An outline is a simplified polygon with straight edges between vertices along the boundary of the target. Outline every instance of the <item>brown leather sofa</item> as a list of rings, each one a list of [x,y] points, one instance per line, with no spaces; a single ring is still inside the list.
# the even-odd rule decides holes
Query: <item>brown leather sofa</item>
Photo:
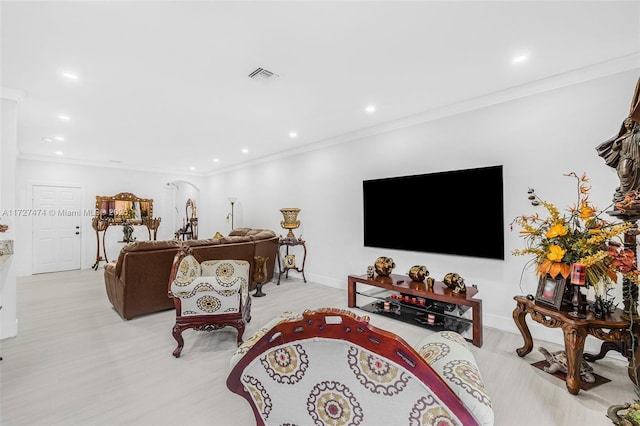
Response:
[[[250,277],[253,277],[254,267],[254,256],[268,256],[267,269],[267,282],[273,278],[276,259],[278,252],[278,238],[273,231],[264,229],[236,228],[227,237],[201,240],[175,241],[138,241],[128,244],[121,249],[118,259],[105,265],[104,276],[107,296],[112,305],[122,318],[128,320],[137,316],[175,308],[174,303],[167,293],[173,259],[180,249],[184,246],[190,247],[193,255],[198,261],[221,259],[236,259],[250,261]],[[250,290],[255,289],[255,284],[252,280]]]

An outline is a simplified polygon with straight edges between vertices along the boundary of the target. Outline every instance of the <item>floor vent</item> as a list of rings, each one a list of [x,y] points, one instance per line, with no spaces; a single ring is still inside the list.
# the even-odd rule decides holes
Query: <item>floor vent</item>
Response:
[[[278,76],[278,74],[276,74],[270,71],[263,68],[259,67],[248,75],[249,77],[253,79],[268,80],[279,77]]]

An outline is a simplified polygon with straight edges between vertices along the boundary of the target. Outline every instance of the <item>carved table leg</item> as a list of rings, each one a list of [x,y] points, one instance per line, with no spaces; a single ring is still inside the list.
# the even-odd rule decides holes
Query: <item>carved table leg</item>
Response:
[[[587,353],[583,354],[584,360],[590,362],[594,362],[601,359],[605,356],[608,351],[613,350],[622,353],[621,344],[618,342],[614,342],[604,341],[601,346],[599,354],[591,354]]]
[[[513,318],[516,325],[520,331],[522,336],[524,340],[524,346],[515,350],[520,357],[523,357],[532,351],[533,347],[533,340],[526,322],[525,318],[527,313],[523,304],[517,302],[517,305],[513,312]]]
[[[563,327],[566,354],[567,358],[567,365],[566,386],[569,392],[575,395],[579,393],[580,389],[580,369],[582,361],[582,356],[587,333],[586,328],[575,328],[566,323]]]

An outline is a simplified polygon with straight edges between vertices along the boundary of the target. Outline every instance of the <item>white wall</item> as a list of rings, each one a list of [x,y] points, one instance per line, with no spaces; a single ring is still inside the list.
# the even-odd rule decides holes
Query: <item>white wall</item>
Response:
[[[9,229],[4,233],[0,233],[0,240],[14,240],[14,251],[19,252],[25,248],[15,243],[16,235],[16,223],[15,218],[11,213],[3,214],[5,209],[9,212],[16,208],[16,191],[15,187],[16,179],[17,137],[17,100],[2,97],[0,110],[1,114],[0,151],[0,167],[1,171],[0,194],[0,223],[8,225]],[[16,303],[17,287],[17,279],[16,256],[14,255],[6,261],[0,270],[0,304],[2,308],[0,312],[0,338],[15,336],[17,332],[17,307]]]
[[[397,264],[396,273],[406,273],[413,264],[424,264],[437,280],[448,272],[458,272],[468,284],[478,284],[483,304],[485,325],[516,332],[511,314],[515,305],[513,295],[534,293],[537,284],[532,270],[521,272],[528,258],[510,256],[511,250],[523,247],[517,232],[509,232],[509,224],[516,215],[534,213],[525,193],[532,186],[540,196],[563,208],[575,202],[575,182],[562,174],[572,171],[589,174],[592,186],[591,199],[600,209],[607,206],[618,182],[616,174],[596,155],[595,147],[616,133],[627,114],[640,69],[635,69],[471,111],[370,136],[200,179],[114,169],[63,165],[21,160],[18,165],[19,200],[27,206],[26,192],[29,182],[42,181],[86,184],[86,206],[93,208],[96,195],[110,195],[124,191],[155,200],[154,216],[164,216],[170,206],[165,183],[175,180],[188,180],[201,190],[198,212],[201,239],[217,232],[228,233],[231,225],[224,220],[230,210],[228,196],[238,197],[235,207],[235,227],[269,228],[284,236],[285,231],[280,226],[282,207],[299,207],[302,226],[294,232],[308,241],[306,276],[311,281],[346,289],[346,275],[364,273],[377,256],[392,256]],[[366,179],[415,174],[493,165],[504,164],[505,261],[370,248],[363,247],[362,218],[362,181]],[[469,211],[467,244],[483,244],[474,238],[474,229],[482,224],[482,217],[493,213],[480,206],[466,206],[463,194],[452,194],[452,203]],[[90,231],[90,217],[83,235],[86,240],[83,267],[90,267],[95,259],[95,236]],[[533,324],[532,335],[551,341],[561,341],[561,333]],[[389,197],[388,208],[414,208],[410,201]],[[30,256],[22,256],[20,260],[20,275],[30,274]],[[399,222],[391,224],[384,232],[412,232]],[[172,238],[174,230],[161,225],[159,239]],[[469,191],[483,190],[470,181]],[[20,244],[26,244],[31,235],[24,233]],[[112,259],[118,246],[110,247]]]
[[[597,207],[604,208],[609,204],[618,181],[614,170],[606,166],[595,150],[596,146],[616,133],[627,114],[639,72],[634,70],[534,95],[446,118],[380,134],[232,172],[211,177],[208,183],[212,211],[217,209],[230,193],[236,194],[242,202],[242,225],[270,228],[284,232],[279,226],[282,207],[299,207],[302,225],[296,234],[302,234],[308,243],[307,279],[345,289],[348,274],[363,274],[378,256],[390,256],[395,260],[397,273],[406,273],[413,264],[424,264],[435,278],[440,280],[448,272],[458,272],[468,284],[478,284],[483,304],[485,325],[516,332],[512,316],[514,295],[535,293],[537,283],[533,270],[526,271],[521,286],[519,277],[528,258],[511,256],[511,250],[524,247],[517,233],[509,231],[509,222],[518,215],[534,213],[525,193],[532,186],[540,196],[564,209],[576,201],[575,181],[562,175],[567,172],[588,173],[593,187],[591,198]],[[363,247],[362,198],[362,181],[366,179],[504,164],[505,261],[370,248]],[[469,211],[467,244],[483,244],[474,238],[474,229],[482,225],[482,217],[493,213],[480,206],[465,205],[464,194],[451,194],[452,204]],[[395,199],[391,194],[385,206],[395,209],[415,208],[409,200]],[[411,233],[399,220],[380,232]],[[482,187],[470,181],[469,191],[482,191]],[[559,334],[543,336],[549,340],[558,340]],[[539,328],[531,333],[545,334],[545,330]]]

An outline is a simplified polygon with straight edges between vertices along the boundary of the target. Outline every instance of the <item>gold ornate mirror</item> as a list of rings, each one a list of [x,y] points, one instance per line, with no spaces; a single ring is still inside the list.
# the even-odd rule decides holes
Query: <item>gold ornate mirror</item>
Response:
[[[134,225],[140,225],[153,218],[153,199],[143,199],[138,197],[131,193],[124,192],[111,196],[96,196],[96,214],[100,220],[107,220],[113,225],[121,224],[124,220]]]

